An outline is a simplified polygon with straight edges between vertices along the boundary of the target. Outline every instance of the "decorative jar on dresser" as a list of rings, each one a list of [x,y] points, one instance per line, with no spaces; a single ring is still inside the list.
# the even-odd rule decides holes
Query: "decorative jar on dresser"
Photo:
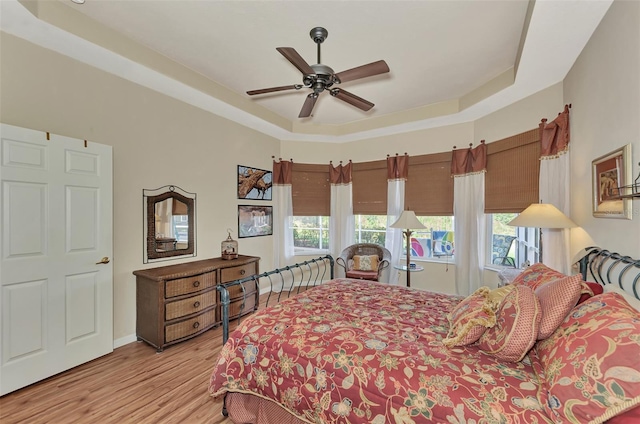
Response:
[[[215,287],[219,284],[251,276],[259,273],[259,257],[239,255],[237,259],[227,260],[216,258],[134,271],[136,278],[136,306],[137,310],[136,331],[138,340],[142,340],[155,347],[159,353],[167,346],[189,339],[221,323],[221,316],[219,294]],[[240,286],[230,287],[231,303],[229,307],[230,318],[237,317],[244,298],[245,303],[243,315],[257,309],[259,293],[255,290],[248,291],[243,294]]]

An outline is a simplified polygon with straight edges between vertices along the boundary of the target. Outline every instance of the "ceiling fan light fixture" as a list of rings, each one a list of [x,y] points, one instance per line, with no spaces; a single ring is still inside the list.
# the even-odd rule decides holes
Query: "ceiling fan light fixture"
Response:
[[[375,104],[370,102],[344,90],[336,89],[331,89],[332,85],[389,72],[389,68],[385,61],[381,60],[360,66],[337,73],[330,67],[321,63],[321,45],[328,36],[327,29],[320,27],[315,27],[310,32],[310,37],[317,45],[317,64],[310,65],[291,47],[279,47],[275,49],[302,73],[303,86],[314,91],[307,96],[298,118],[305,118],[310,116],[318,96],[322,91],[329,90],[332,96],[364,111],[370,110]],[[293,89],[298,89],[298,85],[291,85],[248,91],[248,95],[262,94]]]

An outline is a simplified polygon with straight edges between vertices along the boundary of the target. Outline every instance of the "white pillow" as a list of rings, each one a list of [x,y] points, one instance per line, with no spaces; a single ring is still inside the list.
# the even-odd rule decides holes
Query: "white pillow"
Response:
[[[606,293],[612,292],[617,293],[624,297],[628,304],[635,309],[640,312],[640,299],[636,299],[633,295],[627,292],[621,288],[616,284],[606,284],[602,290]]]

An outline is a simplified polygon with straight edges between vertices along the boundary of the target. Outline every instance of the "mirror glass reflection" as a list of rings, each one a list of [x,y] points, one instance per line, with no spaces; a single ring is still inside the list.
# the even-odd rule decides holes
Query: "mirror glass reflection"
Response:
[[[176,186],[167,186],[152,190],[143,190],[143,195],[146,210],[145,217],[145,262],[187,255],[196,256],[195,251],[195,194],[187,192]]]
[[[188,233],[189,224],[187,204],[177,199],[169,198],[155,203],[155,225],[156,229],[155,244],[155,248],[156,252],[160,252],[187,249],[189,244]]]

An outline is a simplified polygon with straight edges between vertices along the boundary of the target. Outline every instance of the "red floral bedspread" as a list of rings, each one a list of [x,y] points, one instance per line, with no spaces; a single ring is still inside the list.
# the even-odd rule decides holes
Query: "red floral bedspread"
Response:
[[[502,363],[472,347],[448,349],[441,342],[448,332],[447,312],[463,298],[383,284],[346,279],[337,279],[286,300],[276,306],[262,310],[244,321],[232,334],[221,352],[210,382],[210,394],[216,398],[228,391],[247,393],[274,400],[298,417],[314,423],[410,423],[417,422],[470,423],[550,423],[537,399],[538,383],[528,359],[519,363]]]

